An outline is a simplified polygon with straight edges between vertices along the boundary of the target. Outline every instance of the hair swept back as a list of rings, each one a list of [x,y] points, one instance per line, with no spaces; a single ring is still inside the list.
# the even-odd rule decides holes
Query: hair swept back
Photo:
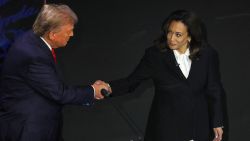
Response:
[[[76,24],[78,20],[78,18],[76,14],[71,9],[69,6],[62,4],[45,4],[41,9],[38,15],[37,16],[35,21],[33,25],[33,29],[34,33],[40,36],[44,35],[47,32],[52,30],[56,30],[60,28],[60,26],[61,26],[67,23],[71,22],[74,24]]]

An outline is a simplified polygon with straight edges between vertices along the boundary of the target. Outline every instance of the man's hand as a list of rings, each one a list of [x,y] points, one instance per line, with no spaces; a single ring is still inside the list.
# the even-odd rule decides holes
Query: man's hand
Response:
[[[105,97],[101,94],[101,90],[104,89],[108,91],[108,93],[112,93],[112,91],[108,83],[103,82],[105,81],[98,80],[93,84],[92,85],[92,86],[95,90],[95,99],[99,99],[97,100],[102,99]]]
[[[221,141],[222,139],[223,130],[222,127],[216,127],[218,128],[213,128],[214,133],[215,137],[214,137],[213,141]]]

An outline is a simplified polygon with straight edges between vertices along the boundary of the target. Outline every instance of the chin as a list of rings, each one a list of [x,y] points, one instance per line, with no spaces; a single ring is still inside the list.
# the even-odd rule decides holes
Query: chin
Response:
[[[66,47],[67,44],[63,44],[63,45],[60,46],[62,47]]]
[[[176,50],[177,48],[173,46],[169,46],[170,49],[172,50]]]

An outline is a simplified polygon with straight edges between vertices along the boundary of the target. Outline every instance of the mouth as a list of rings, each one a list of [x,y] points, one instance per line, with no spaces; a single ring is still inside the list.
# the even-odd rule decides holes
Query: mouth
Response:
[[[168,43],[169,46],[176,46],[176,44],[172,43]]]

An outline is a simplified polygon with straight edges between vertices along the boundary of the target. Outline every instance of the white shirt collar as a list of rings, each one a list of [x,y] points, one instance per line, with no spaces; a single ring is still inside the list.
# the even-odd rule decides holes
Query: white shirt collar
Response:
[[[187,48],[184,54],[180,54],[177,50],[173,50],[174,54],[176,58],[180,58],[179,57],[184,55],[185,56],[189,56],[190,55],[190,51],[189,48]]]
[[[48,44],[50,43],[46,42],[46,40],[42,37],[40,37],[45,43],[51,51],[52,49],[52,47]]]

